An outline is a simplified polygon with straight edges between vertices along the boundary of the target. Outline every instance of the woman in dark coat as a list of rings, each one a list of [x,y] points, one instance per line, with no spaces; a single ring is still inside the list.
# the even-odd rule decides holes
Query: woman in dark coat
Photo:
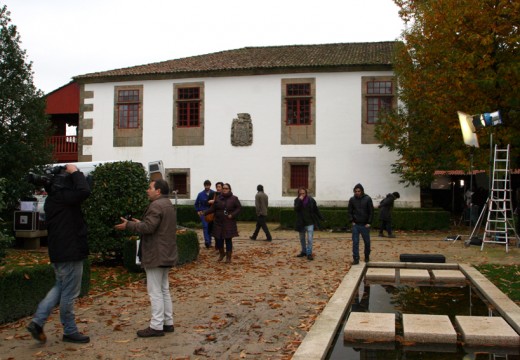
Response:
[[[392,238],[396,237],[393,235],[391,222],[392,218],[392,212],[394,205],[394,201],[400,197],[400,195],[397,191],[393,193],[389,193],[380,203],[379,208],[380,212],[379,214],[380,222],[380,226],[379,237],[384,237],[385,236],[383,232],[385,229],[388,233],[388,237]]]
[[[231,187],[229,183],[225,183],[222,187],[222,192],[216,199],[209,209],[203,212],[204,215],[214,213],[215,215],[212,233],[216,240],[216,245],[220,255],[218,261],[222,261],[226,256],[226,263],[230,263],[232,255],[232,238],[238,236],[237,221],[237,217],[241,210],[241,204],[239,200],[231,191]],[[224,253],[224,240],[226,245],[226,250]]]
[[[307,257],[308,260],[313,260],[313,256],[312,252],[313,248],[313,239],[314,229],[319,227],[319,221],[323,219],[320,213],[315,200],[307,194],[307,189],[301,186],[298,190],[298,196],[294,201],[294,207],[297,217],[295,226],[295,230],[299,232],[299,235],[301,247],[301,251],[296,257]],[[306,238],[306,233],[307,235],[307,241]]]

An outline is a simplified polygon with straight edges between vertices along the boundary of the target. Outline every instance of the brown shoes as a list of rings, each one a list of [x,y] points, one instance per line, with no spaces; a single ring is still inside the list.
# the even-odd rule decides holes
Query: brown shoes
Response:
[[[156,330],[149,327],[147,328],[142,330],[138,330],[137,332],[137,336],[140,337],[153,337],[164,336],[164,331],[162,330]]]

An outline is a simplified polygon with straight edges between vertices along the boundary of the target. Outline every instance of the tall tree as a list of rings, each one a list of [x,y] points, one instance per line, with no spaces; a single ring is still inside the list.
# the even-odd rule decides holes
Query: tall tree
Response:
[[[0,173],[7,181],[6,192],[6,200],[10,209],[20,197],[27,193],[32,186],[23,180],[28,171],[35,166],[50,163],[52,159],[52,150],[46,144],[46,139],[50,131],[50,125],[45,113],[45,100],[42,92],[33,85],[32,63],[27,61],[26,51],[21,49],[20,44],[21,40],[15,25],[11,24],[10,13],[5,5],[0,8]]]
[[[483,129],[478,132],[480,148],[475,150],[475,168],[488,169],[490,132],[495,144],[512,144],[512,159],[517,160],[520,148],[520,2],[516,0],[393,0],[400,8],[400,16],[407,26],[396,54],[395,67],[401,105],[398,110],[386,114],[375,132],[383,146],[398,154],[398,160],[393,165],[393,172],[399,174],[403,183],[414,185],[427,185],[432,181],[434,170],[469,169],[469,150],[464,144],[456,111],[475,114],[500,110],[505,125]]]

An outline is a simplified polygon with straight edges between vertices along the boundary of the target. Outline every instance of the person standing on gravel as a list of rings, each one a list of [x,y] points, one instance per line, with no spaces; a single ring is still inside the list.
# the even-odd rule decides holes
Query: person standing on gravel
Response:
[[[32,320],[27,327],[33,338],[42,343],[46,343],[46,337],[43,328],[53,308],[59,304],[60,314],[60,320],[63,326],[63,341],[74,343],[88,343],[90,340],[89,336],[80,333],[75,322],[74,305],[75,300],[80,294],[83,269],[83,263],[89,253],[87,238],[87,226],[82,213],[81,204],[90,196],[90,188],[84,175],[74,164],[67,164],[64,168],[62,173],[45,189],[48,193],[44,207],[46,218],[48,234],[48,250],[51,263],[55,273],[55,285],[39,304]]]
[[[370,228],[374,213],[373,203],[371,197],[364,193],[364,189],[362,185],[358,183],[353,190],[355,195],[350,198],[348,206],[348,212],[352,226],[353,254],[353,265],[359,264],[359,237],[362,236],[364,243],[365,262],[369,262],[369,258],[371,250],[370,239]]]
[[[200,215],[204,216],[213,212],[215,216],[213,227],[213,235],[217,242],[216,246],[219,251],[219,257],[218,261],[222,261],[226,257],[226,263],[231,263],[233,249],[232,238],[238,236],[237,218],[241,210],[241,204],[238,198],[232,192],[230,183],[225,183],[222,187],[222,193],[215,201],[208,210],[203,211]],[[224,241],[226,246],[226,250],[224,254]]]
[[[380,202],[379,207],[380,213],[379,211],[380,225],[379,236],[384,237],[383,231],[387,231],[389,238],[395,238],[392,229],[392,214],[395,200],[400,198],[400,194],[398,192],[394,192],[386,195],[386,197]]]
[[[297,215],[297,218],[295,226],[295,230],[299,232],[299,236],[301,247],[301,251],[296,257],[307,257],[308,260],[313,260],[313,239],[314,229],[319,226],[319,221],[323,219],[316,202],[312,197],[308,196],[306,188],[300,187],[298,190],[298,196],[294,201],[294,209]],[[307,241],[306,238],[306,233],[307,235]]]
[[[173,306],[170,292],[168,275],[170,268],[176,264],[178,257],[176,234],[176,210],[168,197],[169,191],[168,183],[163,178],[150,182],[147,193],[150,203],[145,211],[142,221],[134,218],[130,221],[122,217],[122,223],[115,225],[115,230],[128,230],[140,234],[141,238],[139,253],[141,265],[145,270],[146,274],[147,289],[151,304],[151,320],[149,326],[145,329],[137,331],[137,337],[149,337],[164,336],[164,332],[174,332],[173,317]]]
[[[208,250],[211,246],[211,239],[210,226],[203,215],[201,217],[201,213],[206,210],[211,206],[210,201],[215,199],[215,192],[211,188],[211,181],[205,179],[204,184],[204,189],[198,194],[194,204],[195,209],[201,221],[203,229],[203,233],[205,245]]]
[[[256,227],[254,232],[252,236],[250,236],[250,240],[256,240],[259,233],[260,229],[262,229],[266,235],[267,241],[272,241],[272,238],[266,223],[266,219],[268,211],[268,196],[264,193],[264,189],[263,185],[257,185],[257,193],[255,196],[255,204],[257,219]]]

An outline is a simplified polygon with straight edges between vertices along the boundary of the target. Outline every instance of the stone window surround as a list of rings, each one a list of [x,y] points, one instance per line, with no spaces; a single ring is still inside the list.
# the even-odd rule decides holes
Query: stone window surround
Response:
[[[309,195],[315,196],[316,192],[316,157],[282,157],[282,196],[286,196],[297,197],[298,188],[290,189],[291,169],[291,165],[309,165],[309,176],[308,180],[309,188],[307,189]]]
[[[143,93],[144,89],[143,85],[127,85],[123,86],[114,86],[114,107],[113,130],[114,135],[113,142],[113,147],[125,147],[142,146],[143,142],[143,125],[144,121],[143,116]],[[139,90],[139,117],[138,121],[139,125],[138,128],[119,128],[118,123],[118,92],[121,90]]]
[[[375,124],[371,124],[367,122],[368,111],[367,100],[367,83],[373,81],[392,81],[393,85],[392,106],[395,109],[397,106],[397,102],[396,85],[395,76],[362,76],[361,79],[362,115],[360,120],[361,122],[361,144],[379,144],[379,141],[375,137]]]
[[[316,78],[285,78],[281,80],[281,145],[312,144],[316,144]],[[297,84],[299,83],[310,83],[311,91],[311,123],[308,125],[286,125],[287,115],[287,107],[286,100],[287,84]]]
[[[186,176],[186,185],[187,193],[185,194],[178,194],[177,197],[179,199],[190,199],[191,195],[190,186],[191,181],[190,172],[190,168],[166,168],[165,171],[165,176],[169,186],[170,186],[171,191],[175,190],[172,183],[171,175],[178,174],[185,174]]]
[[[185,83],[173,83],[173,108],[172,131],[172,146],[181,146],[204,145],[205,114],[205,91],[204,82],[189,82]],[[185,88],[189,87],[200,87],[200,112],[199,127],[177,127],[178,120],[177,111],[177,94],[179,88]]]

